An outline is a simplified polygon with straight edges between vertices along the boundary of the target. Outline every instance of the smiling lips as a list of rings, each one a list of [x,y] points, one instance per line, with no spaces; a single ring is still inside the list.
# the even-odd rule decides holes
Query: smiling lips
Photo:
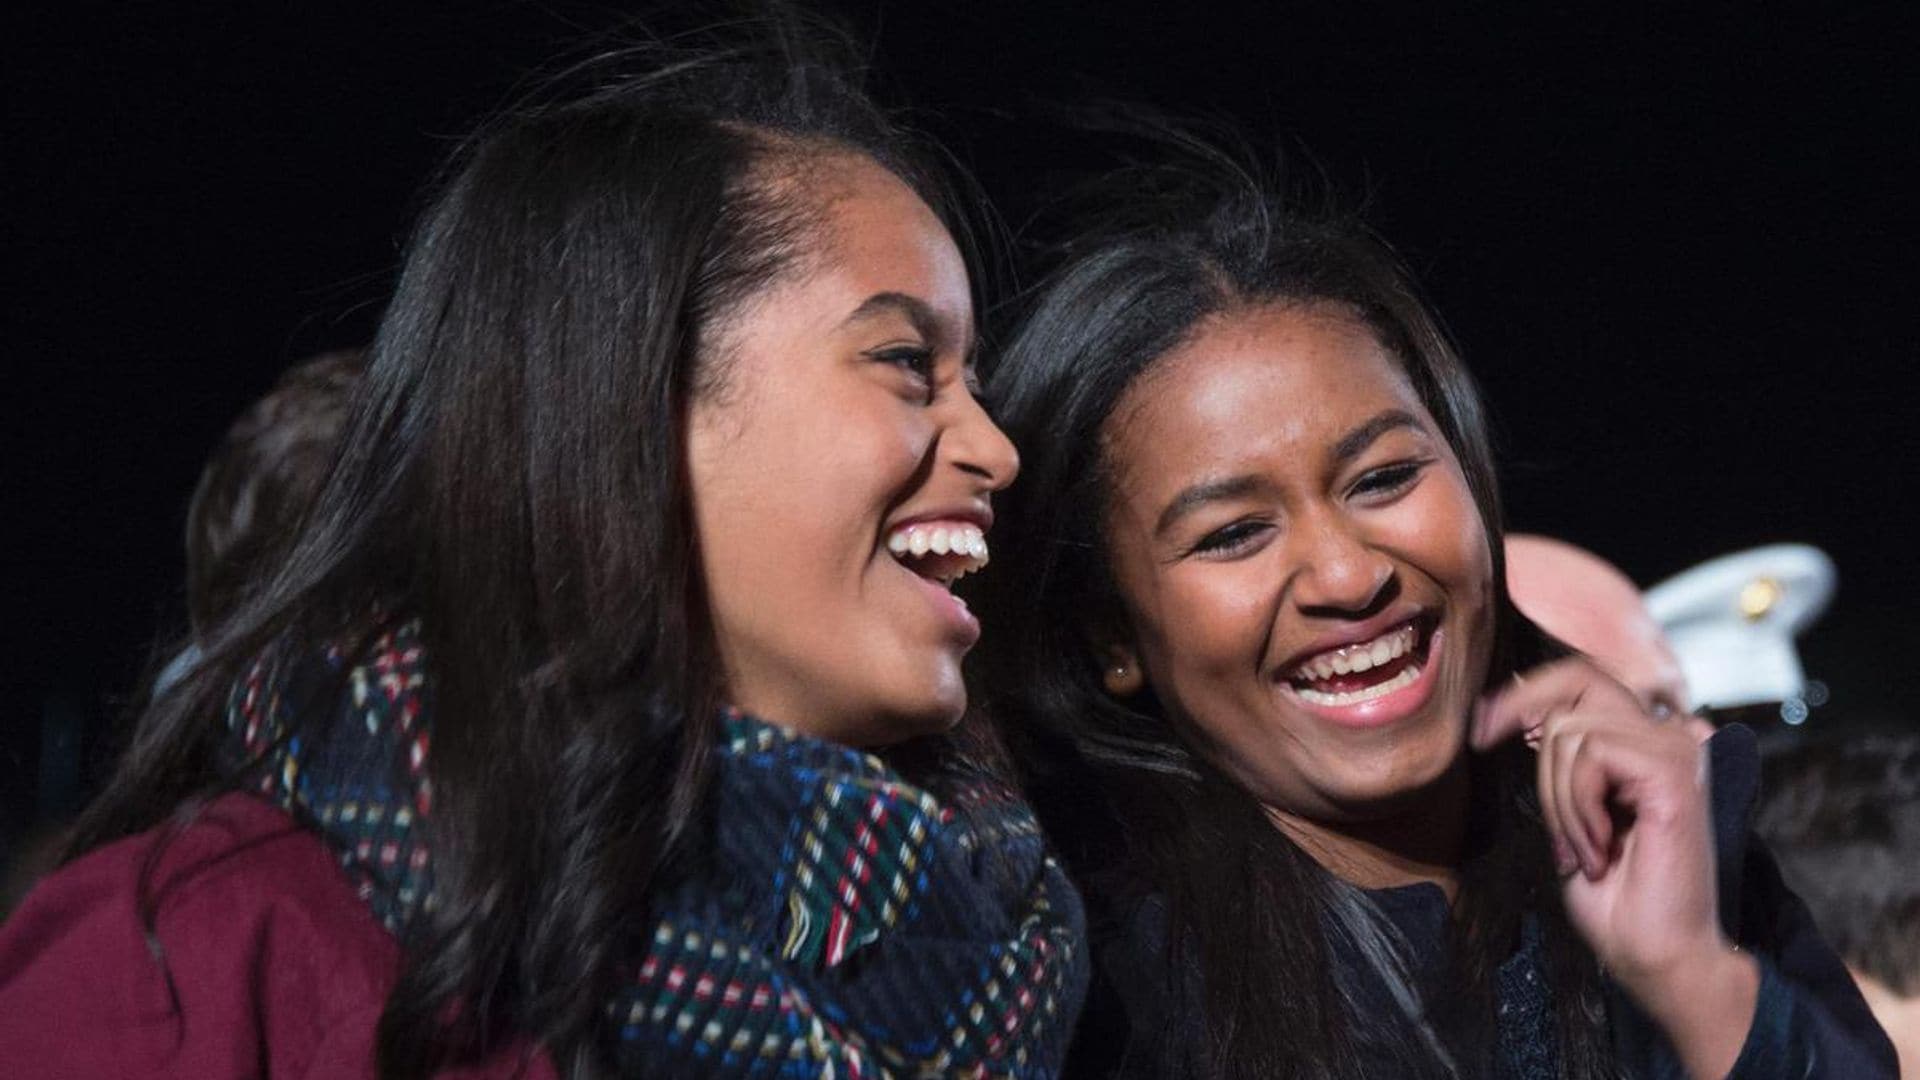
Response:
[[[1296,665],[1288,677],[1288,685],[1306,703],[1322,707],[1345,708],[1376,701],[1417,682],[1423,672],[1428,641],[1417,620],[1401,624],[1368,641],[1352,643],[1314,655]]]

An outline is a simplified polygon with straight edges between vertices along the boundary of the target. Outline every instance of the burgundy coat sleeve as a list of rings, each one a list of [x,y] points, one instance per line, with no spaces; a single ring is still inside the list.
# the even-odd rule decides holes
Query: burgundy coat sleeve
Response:
[[[373,1077],[376,1025],[398,974],[398,946],[372,916],[323,843],[274,806],[238,793],[220,798],[168,843],[158,829],[102,847],[45,879],[0,930],[0,1056],[40,1078],[149,1077],[242,1078]],[[544,1055],[520,1046],[464,1076],[546,1078],[555,1073]],[[152,938],[143,929],[140,908],[143,867],[155,860],[144,880],[155,918]]]

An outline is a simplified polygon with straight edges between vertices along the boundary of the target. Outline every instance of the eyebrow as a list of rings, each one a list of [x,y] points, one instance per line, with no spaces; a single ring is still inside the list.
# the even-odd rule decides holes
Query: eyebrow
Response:
[[[1243,497],[1266,486],[1265,479],[1256,474],[1243,474],[1214,480],[1203,481],[1182,489],[1161,512],[1155,526],[1155,535],[1162,535],[1180,520],[1209,503]],[[1344,434],[1332,447],[1331,458],[1336,468],[1351,462],[1387,432],[1403,428],[1424,430],[1416,418],[1405,410],[1389,408]]]
[[[949,343],[954,336],[948,321],[942,318],[929,304],[917,297],[905,293],[890,291],[873,294],[858,305],[843,322],[844,326],[889,315],[898,315],[907,319],[921,336],[937,345]]]
[[[1349,431],[1332,447],[1331,458],[1335,467],[1344,466],[1356,458],[1381,437],[1391,431],[1407,427],[1422,432],[1423,427],[1413,415],[1403,409],[1389,409],[1378,414]]]
[[[1161,511],[1154,530],[1156,535],[1163,534],[1179,521],[1209,503],[1237,498],[1249,494],[1263,486],[1264,480],[1250,473],[1226,478],[1201,482],[1185,488]]]

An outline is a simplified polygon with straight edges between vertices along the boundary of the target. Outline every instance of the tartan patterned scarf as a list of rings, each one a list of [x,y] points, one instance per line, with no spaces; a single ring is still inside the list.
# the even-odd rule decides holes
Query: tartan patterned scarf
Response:
[[[1082,904],[1046,847],[1030,809],[1013,790],[981,771],[956,765],[940,778],[941,797],[907,782],[879,758],[730,711],[723,716],[714,756],[713,816],[701,866],[652,897],[650,935],[636,945],[625,980],[605,1010],[607,1043],[625,1075],[697,1074],[771,1078],[951,1076],[1050,1078],[1058,1074],[1089,977]],[[234,688],[228,709],[229,751],[248,764],[250,787],[320,832],[383,925],[399,935],[435,903],[432,854],[423,825],[433,812],[431,680],[415,623],[382,633],[354,657],[332,648],[317,656],[261,660]]]

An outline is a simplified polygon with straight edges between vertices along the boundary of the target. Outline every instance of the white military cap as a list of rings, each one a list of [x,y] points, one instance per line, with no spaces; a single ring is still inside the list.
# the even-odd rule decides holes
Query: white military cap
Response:
[[[1837,576],[1831,559],[1819,549],[1805,544],[1777,544],[1718,557],[1684,571],[1649,589],[1645,597],[1650,612],[1665,630],[1682,668],[1695,706],[1729,708],[1801,698],[1806,681],[1792,639],[1824,610],[1834,591]]]

